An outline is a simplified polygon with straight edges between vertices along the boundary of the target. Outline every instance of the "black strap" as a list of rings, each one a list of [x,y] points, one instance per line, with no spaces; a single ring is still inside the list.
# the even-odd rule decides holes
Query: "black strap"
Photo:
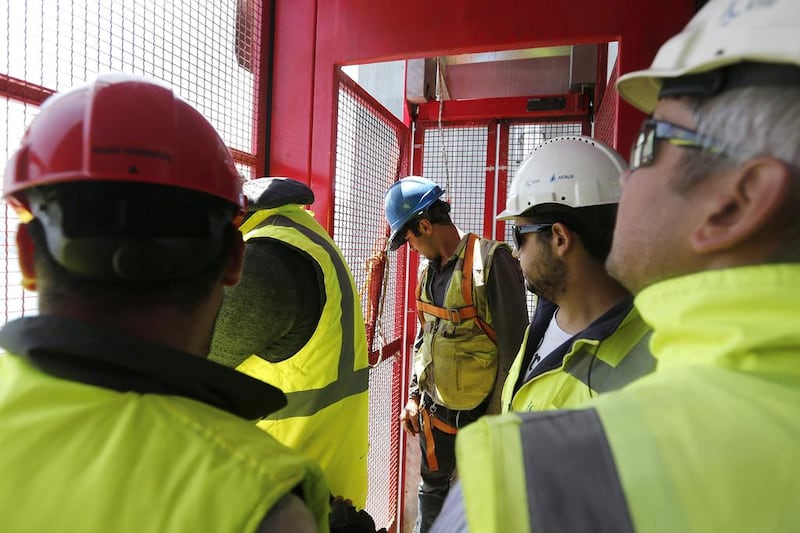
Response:
[[[699,96],[706,97],[713,96],[727,90],[746,87],[785,86],[800,87],[800,67],[790,64],[742,62],[730,66],[706,72],[664,79],[659,95],[659,99],[668,96]]]

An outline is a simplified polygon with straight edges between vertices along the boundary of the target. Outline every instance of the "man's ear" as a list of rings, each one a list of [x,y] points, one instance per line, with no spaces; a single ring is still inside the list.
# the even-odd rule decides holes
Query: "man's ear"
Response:
[[[245,244],[241,232],[235,229],[234,234],[232,247],[229,259],[222,276],[222,281],[225,286],[233,286],[239,283],[241,278],[245,251]]]
[[[555,254],[562,257],[571,249],[574,244],[575,237],[575,233],[562,223],[558,222],[551,227],[551,245]]]
[[[791,186],[791,170],[784,162],[772,157],[761,157],[747,161],[728,174],[719,177],[719,186],[712,184],[713,193],[710,200],[704,204],[709,207],[691,237],[691,243],[694,250],[699,253],[707,253],[727,249],[751,239],[766,227],[775,221],[772,219],[782,211]]]
[[[425,218],[420,218],[418,224],[418,231],[422,234],[429,235],[433,230],[433,225],[430,220]]]
[[[22,284],[24,288],[33,291],[37,290],[37,281],[38,279],[35,266],[35,246],[31,237],[29,224],[23,224],[18,225],[16,240],[18,251],[18,259],[22,276]]]

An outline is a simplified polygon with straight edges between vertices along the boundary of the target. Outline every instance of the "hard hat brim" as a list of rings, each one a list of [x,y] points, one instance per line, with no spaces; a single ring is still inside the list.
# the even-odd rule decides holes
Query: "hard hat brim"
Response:
[[[633,72],[620,76],[616,85],[620,97],[638,109],[648,114],[652,113],[658,103],[664,80],[708,72],[746,62],[757,62],[781,64],[791,64],[793,63],[782,58],[737,55],[725,57],[717,61],[710,61],[696,67],[675,69],[652,68]]]
[[[499,221],[505,221],[512,220],[516,217],[521,215],[512,211],[513,210],[506,209],[496,216],[495,219]]]
[[[389,239],[389,251],[395,251],[400,248],[404,243],[405,245],[406,240],[404,236],[404,231],[402,234],[399,230],[392,233]]]

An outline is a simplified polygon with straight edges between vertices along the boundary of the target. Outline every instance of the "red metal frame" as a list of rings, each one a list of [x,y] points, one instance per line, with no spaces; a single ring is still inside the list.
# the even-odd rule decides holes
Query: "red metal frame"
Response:
[[[594,96],[593,103],[595,115],[606,91],[607,83],[608,57],[608,48],[603,46],[604,47],[598,47],[597,64],[597,73]]]
[[[491,212],[500,212],[503,208],[506,202],[508,177],[508,168],[507,164],[501,164],[498,169],[497,192],[497,205],[499,209]],[[499,123],[500,135],[498,161],[503,162],[507,162],[508,158],[510,125],[508,121],[503,121]],[[494,235],[496,240],[503,240],[506,223],[503,221],[497,221],[493,216],[491,221],[494,225]]]
[[[332,223],[335,134],[337,81],[336,72],[339,65],[549,46],[619,42],[619,69],[624,72],[647,67],[661,44],[682,28],[695,12],[695,0],[654,3],[635,0],[574,0],[564,5],[554,2],[496,2],[489,6],[482,0],[462,0],[455,9],[452,3],[423,0],[405,0],[401,12],[418,14],[411,23],[403,24],[396,5],[384,1],[364,2],[360,0],[274,0],[275,30],[269,164],[269,174],[290,176],[308,182],[318,196],[313,208],[319,220],[329,231]],[[625,154],[644,115],[623,102],[619,106],[615,138],[610,142]],[[414,136],[412,173],[420,174],[422,160],[421,131],[417,130]],[[405,313],[406,332],[415,332],[413,313]],[[407,285],[414,285],[415,265],[409,262]],[[498,202],[504,201],[505,187],[498,184]],[[402,522],[402,508],[392,529],[397,530]],[[404,489],[400,486],[401,507]],[[407,258],[415,263],[413,254]]]
[[[268,101],[271,90],[271,66],[273,36],[274,32],[272,27],[273,17],[269,0],[265,0],[268,4],[262,9],[261,18],[261,25],[257,25],[254,29],[253,47],[260,47],[260,53],[254,55],[256,61],[253,67],[254,77],[254,102],[255,108],[253,117],[252,134],[253,132],[252,143],[255,153],[252,161],[257,175],[266,175],[268,155],[267,136],[268,132],[270,107]]]
[[[335,71],[338,65],[543,46],[619,42],[620,70],[626,72],[648,66],[660,45],[683,26],[695,12],[695,0],[654,3],[635,0],[574,0],[565,6],[551,2],[496,2],[489,8],[483,0],[465,0],[459,3],[457,17],[451,3],[408,0],[403,4],[403,12],[423,14],[408,24],[398,23],[397,12],[382,1],[366,2],[359,0],[274,0],[276,16],[273,77],[272,120],[270,135],[270,173],[288,175],[309,182],[319,198],[313,207],[320,221],[327,226],[330,220],[332,179],[331,156],[333,141],[333,100],[336,90]],[[626,104],[620,106],[616,145],[625,154],[644,115]]]
[[[0,73],[0,96],[5,96],[10,99],[19,101],[28,104],[41,105],[45,99],[54,93],[54,90],[38,85],[4,74]]]
[[[511,97],[487,99],[454,101],[447,101],[442,109],[441,118],[442,123],[472,121],[486,121],[494,119],[521,119],[532,121],[583,119],[587,116],[589,100],[587,95],[579,93],[570,93],[561,95],[541,95],[522,97]],[[528,111],[528,102],[534,98],[557,98],[564,97],[565,105],[564,110],[540,111]],[[433,123],[439,124],[439,102],[432,102],[418,105],[417,123],[423,125]]]
[[[487,146],[485,180],[486,184],[485,189],[486,193],[484,196],[484,208],[483,212],[484,216],[483,227],[488,237],[495,238],[495,222],[494,218],[495,208],[495,199],[498,195],[495,185],[495,169],[498,162],[498,146],[497,123],[491,123],[487,125]]]

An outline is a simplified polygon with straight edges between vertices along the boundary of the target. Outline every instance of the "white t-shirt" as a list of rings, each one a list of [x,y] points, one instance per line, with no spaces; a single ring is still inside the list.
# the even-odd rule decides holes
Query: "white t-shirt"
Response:
[[[531,372],[538,364],[542,360],[554,350],[572,337],[573,335],[560,328],[556,319],[557,311],[551,319],[547,329],[538,348],[535,353],[528,368],[528,372]]]

